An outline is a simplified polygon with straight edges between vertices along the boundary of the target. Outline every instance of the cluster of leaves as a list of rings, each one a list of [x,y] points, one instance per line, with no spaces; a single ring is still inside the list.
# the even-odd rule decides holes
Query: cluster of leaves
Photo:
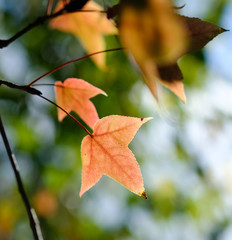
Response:
[[[120,42],[122,46],[140,70],[144,81],[158,102],[157,84],[162,84],[173,92],[184,102],[186,101],[183,82],[183,76],[177,62],[182,56],[199,50],[216,36],[225,30],[211,23],[203,21],[197,18],[191,18],[177,14],[178,8],[173,6],[168,0],[120,0],[116,5],[109,7],[105,10],[94,1],[82,0],[59,1],[53,11],[53,1],[49,0],[46,16],[36,21],[32,27],[42,23],[46,20],[50,20],[49,24],[51,28],[75,35],[89,54],[79,59],[90,57],[99,69],[107,72],[106,59],[106,52],[113,50],[106,50],[104,35],[113,34]],[[56,104],[44,97],[42,92],[34,88],[40,79],[68,64],[79,60],[75,59],[47,73],[25,86],[20,86],[1,80],[0,83],[12,88],[25,91],[31,94],[37,95],[54,104],[58,107],[58,118],[61,122],[67,115],[75,120],[88,134],[83,140],[81,146],[82,170],[82,181],[80,195],[81,196],[99,181],[103,174],[111,177],[136,194],[146,198],[143,181],[140,168],[133,154],[128,147],[139,128],[151,118],[138,118],[115,115],[107,116],[99,119],[97,111],[90,99],[99,94],[107,95],[104,91],[81,79],[73,78],[67,78],[64,82],[58,81],[55,84]],[[93,132],[89,132],[86,127],[71,115],[70,111],[75,111]],[[6,46],[11,41],[0,40],[0,48]],[[40,213],[41,215],[50,212]]]
[[[154,96],[158,101],[157,84],[160,83],[172,91],[185,103],[186,99],[183,84],[183,76],[177,64],[178,59],[184,55],[199,50],[216,36],[226,30],[213,24],[199,19],[182,16],[176,13],[177,8],[171,5],[168,0],[148,0],[144,1],[122,0],[117,4],[104,11],[98,4],[91,0],[81,2],[81,9],[78,1],[70,1],[68,5],[63,1],[58,2],[55,11],[59,11],[65,7],[70,13],[57,17],[50,22],[51,27],[73,34],[79,39],[89,54],[100,51],[105,49],[103,34],[118,34],[123,47],[132,55],[142,73],[144,81]],[[120,116],[109,116],[99,120],[95,107],[88,99],[100,94],[107,95],[101,90],[80,79],[69,78],[63,83],[57,82],[55,87],[57,104],[68,112],[73,110],[95,131],[82,141],[82,185],[80,195],[96,184],[103,174],[110,176],[136,194],[146,197],[139,167],[133,155],[127,147],[140,126],[150,119],[142,119]],[[90,57],[100,69],[105,70],[105,53]],[[61,121],[66,114],[59,108],[58,116]]]
[[[118,34],[123,46],[133,57],[144,77],[144,82],[158,101],[157,86],[159,82],[174,92],[184,103],[186,99],[183,84],[183,76],[177,64],[177,60],[184,55],[199,50],[212,39],[225,30],[215,25],[196,18],[187,17],[176,14],[176,8],[167,0],[150,0],[142,1],[122,0],[117,4],[104,11],[95,1],[58,1],[56,8],[50,16],[56,17],[49,22],[51,27],[73,34],[80,40],[92,59],[100,69],[105,70],[105,46],[103,34]],[[120,116],[109,116],[100,120],[93,104],[89,99],[99,94],[107,95],[104,91],[80,79],[68,78],[63,83],[59,81],[55,83],[56,100],[58,109],[58,117],[61,122],[66,115],[73,118],[89,135],[83,140],[81,153],[83,162],[81,195],[98,182],[102,175],[106,174],[119,182],[136,194],[146,197],[140,169],[133,155],[127,147],[141,125],[149,120]],[[32,87],[44,75],[24,87],[14,87],[40,96],[43,94]],[[94,130],[93,135],[79,122],[68,113],[73,109],[89,127]],[[49,1],[50,9],[53,1]],[[5,83],[8,87],[13,84]],[[102,54],[94,54],[100,52]]]
[[[105,53],[109,50],[105,50],[104,34],[117,34],[123,47],[135,61],[143,76],[144,82],[158,101],[157,84],[160,83],[172,91],[184,102],[186,101],[184,90],[182,73],[176,61],[186,54],[199,50],[216,36],[226,30],[213,24],[199,19],[182,16],[177,13],[178,9],[167,0],[120,0],[119,3],[105,10],[93,0],[75,0],[65,1],[59,0],[53,12],[51,12],[53,1],[49,1],[46,17],[29,26],[27,30],[38,24],[50,19],[50,27],[75,35],[80,41],[90,56],[99,69],[106,72]],[[114,115],[99,119],[95,106],[89,99],[99,94],[107,95],[104,91],[81,79],[73,78],[68,78],[63,83],[59,81],[55,83],[56,103],[52,103],[58,107],[58,118],[61,122],[67,115],[75,120],[88,134],[83,140],[81,145],[82,165],[82,178],[81,195],[97,183],[103,174],[108,175],[136,194],[146,198],[141,172],[138,164],[133,154],[127,147],[142,124],[146,122],[151,118],[138,118]],[[25,86],[18,86],[2,80],[1,83],[39,96],[51,102],[43,96],[41,92],[33,88],[38,80],[60,68],[53,70]],[[69,113],[74,110],[80,117],[93,130],[93,134]],[[7,42],[2,40],[0,44],[2,48],[18,37]]]

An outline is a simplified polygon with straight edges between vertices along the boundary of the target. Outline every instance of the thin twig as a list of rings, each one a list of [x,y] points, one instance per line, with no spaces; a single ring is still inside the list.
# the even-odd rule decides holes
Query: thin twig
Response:
[[[44,99],[54,105],[58,108],[62,110],[64,112],[83,128],[88,135],[92,137],[92,135],[77,119],[70,114],[64,109],[60,106],[58,105],[54,102],[47,98],[41,95],[43,94],[38,90],[29,86],[25,85],[26,86],[21,86],[2,80],[0,80],[0,85],[1,87],[1,83],[2,84],[6,86],[11,88],[16,89],[27,92],[28,93],[34,95],[36,95]],[[52,85],[54,85],[53,83]]]
[[[109,52],[121,50],[125,49],[123,48],[120,47],[120,48],[109,49],[101,51],[100,51],[86,55],[69,61],[58,66],[46,73],[34,80],[30,83],[26,85],[30,87],[31,86],[38,81],[44,77],[62,68],[63,67],[75,62],[79,61],[86,58],[99,54]]]
[[[39,86],[55,86],[55,83],[41,83],[37,84],[33,84],[34,87]]]
[[[85,125],[83,125],[74,117],[70,114],[64,109],[60,106],[56,104],[56,103],[45,97],[41,95],[37,95],[40,97],[54,105],[58,108],[62,110],[64,112],[70,117],[77,123],[81,126],[84,131],[91,137],[93,137],[93,135],[87,130],[88,129],[83,126]]]
[[[11,88],[16,89],[18,89],[29,93],[35,95],[41,95],[42,93],[38,90],[29,86],[23,85],[18,85],[7,81],[1,80],[0,81],[0,86],[3,85],[4,85]]]
[[[23,182],[22,182],[17,161],[14,155],[11,150],[5,131],[2,121],[1,116],[0,117],[0,130],[5,147],[10,161],[15,175],[18,187],[18,189],[24,203],[28,216],[33,234],[35,240],[43,240],[42,232],[40,226],[38,218],[34,210],[31,206],[28,198],[26,193],[24,189]]]

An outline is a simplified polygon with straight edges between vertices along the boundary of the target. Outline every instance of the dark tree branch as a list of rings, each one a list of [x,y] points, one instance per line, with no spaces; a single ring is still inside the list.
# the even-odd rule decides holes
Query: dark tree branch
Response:
[[[29,86],[23,85],[18,85],[7,81],[1,80],[0,81],[0,86],[3,85],[4,85],[11,88],[16,89],[18,89],[34,95],[42,95],[42,93],[38,90]]]
[[[66,12],[66,10],[65,9],[61,9],[61,10],[55,13],[50,15],[46,15],[42,17],[37,18],[34,22],[30,24],[21,30],[12,37],[6,40],[0,40],[0,48],[4,48],[6,47],[20,37],[35,27],[36,27],[43,24],[48,20],[56,17]]]
[[[20,37],[25,34],[32,29],[38,26],[43,24],[48,20],[52,19],[61,15],[76,12],[97,12],[106,13],[105,11],[89,10],[74,9],[73,11],[69,11],[68,8],[69,4],[65,6],[65,7],[58,11],[52,14],[43,16],[44,17],[39,17],[33,22],[21,30],[9,39],[3,40],[0,39],[0,49],[3,48],[7,47],[9,45],[13,42]]]
[[[35,211],[31,206],[24,188],[21,178],[17,161],[14,155],[11,150],[5,131],[2,121],[1,116],[0,117],[0,130],[5,147],[11,164],[15,175],[18,187],[18,189],[24,203],[28,216],[33,234],[35,240],[43,240],[42,232],[40,226],[38,218]]]
[[[34,95],[36,95],[44,99],[54,105],[58,108],[62,110],[64,112],[77,123],[83,128],[88,135],[92,137],[92,134],[75,118],[64,109],[63,108],[52,101],[41,95],[43,94],[38,90],[29,86],[25,85],[26,86],[22,85],[24,86],[13,84],[13,83],[2,80],[0,80],[0,86],[3,85],[4,85],[11,88],[16,89],[27,92],[28,93]]]

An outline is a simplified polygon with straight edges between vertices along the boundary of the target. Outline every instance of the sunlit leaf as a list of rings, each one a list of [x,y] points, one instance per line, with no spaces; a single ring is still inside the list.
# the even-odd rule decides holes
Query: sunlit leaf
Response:
[[[92,136],[87,136],[83,139],[81,147],[82,165],[82,182],[80,196],[81,196],[98,182],[102,176],[104,174],[112,178],[120,183],[134,193],[146,198],[141,172],[138,164],[132,152],[127,146],[131,142],[141,125],[150,120],[152,118],[137,118],[114,115],[111,116],[108,116],[98,120],[94,127],[94,132]]]
[[[97,120],[99,119],[97,112],[94,105],[89,99],[99,94],[103,94],[106,95],[106,93],[100,89],[94,86],[83,80],[74,78],[68,78],[63,83],[60,81],[56,81],[55,86],[56,100],[57,104],[67,111],[67,112],[74,111],[92,128]],[[61,109],[58,109],[58,118],[61,122],[66,115]]]

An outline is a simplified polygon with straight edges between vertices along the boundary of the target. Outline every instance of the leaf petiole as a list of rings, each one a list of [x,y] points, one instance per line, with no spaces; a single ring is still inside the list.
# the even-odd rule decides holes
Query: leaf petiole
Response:
[[[38,90],[29,86],[25,85],[26,86],[17,85],[10,82],[4,81],[5,80],[0,80],[0,85],[4,85],[14,89],[18,89],[19,90],[24,91],[33,95],[36,95],[44,99],[54,105],[58,108],[62,110],[64,112],[70,117],[84,129],[87,134],[91,137],[92,137],[92,135],[77,119],[70,114],[64,109],[58,105],[54,102],[47,98],[41,95],[43,94]],[[53,84],[36,84],[39,85],[55,85]]]
[[[81,128],[82,126],[82,128],[92,139],[93,135],[87,130],[87,128],[82,125],[77,119],[70,114],[64,109],[51,100],[41,95],[37,95],[40,97],[54,105],[58,108],[62,110],[64,112],[77,123],[78,123]]]
[[[95,55],[102,53],[110,52],[115,51],[123,50],[125,48],[120,47],[120,48],[109,49],[101,51],[100,51],[86,55],[69,61],[58,66],[46,73],[37,78],[30,83],[26,85],[29,87],[33,85],[38,81],[46,76],[47,76],[56,71],[70,64],[81,60],[92,56]]]

